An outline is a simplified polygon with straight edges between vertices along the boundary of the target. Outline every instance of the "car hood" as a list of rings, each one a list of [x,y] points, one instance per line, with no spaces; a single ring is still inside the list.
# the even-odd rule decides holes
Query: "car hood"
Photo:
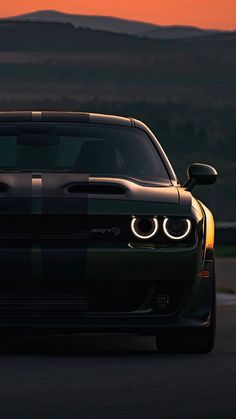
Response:
[[[80,212],[101,212],[116,213],[116,211],[123,212],[129,212],[139,208],[140,212],[144,212],[144,207],[146,204],[146,210],[151,212],[159,205],[189,206],[191,199],[191,195],[182,188],[175,187],[169,180],[161,180],[157,182],[142,181],[134,179],[98,177],[92,177],[86,174],[70,173],[46,173],[42,174],[22,173],[0,173],[0,212],[31,212],[33,208],[44,206],[45,212],[59,212],[63,211],[73,213]]]

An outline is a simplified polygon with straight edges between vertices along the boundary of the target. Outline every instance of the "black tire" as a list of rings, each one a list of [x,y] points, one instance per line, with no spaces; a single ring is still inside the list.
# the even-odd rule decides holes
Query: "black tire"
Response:
[[[161,332],[156,338],[156,342],[157,348],[160,353],[207,353],[211,352],[214,346],[215,338],[215,331],[213,326],[200,329],[180,330]]]
[[[215,270],[213,264],[213,291],[213,299],[212,310],[211,315],[210,326],[202,328],[179,329],[171,330],[165,330],[161,331],[156,337],[156,344],[157,348],[160,353],[208,353],[212,351],[214,347],[215,341],[216,317],[216,301],[215,278]]]

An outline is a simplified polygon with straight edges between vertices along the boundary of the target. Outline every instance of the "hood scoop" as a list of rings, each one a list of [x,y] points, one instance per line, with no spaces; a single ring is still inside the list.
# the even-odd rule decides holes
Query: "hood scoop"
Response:
[[[127,191],[125,187],[121,185],[104,183],[74,183],[67,186],[67,193],[72,194],[87,194],[106,195],[124,195]]]

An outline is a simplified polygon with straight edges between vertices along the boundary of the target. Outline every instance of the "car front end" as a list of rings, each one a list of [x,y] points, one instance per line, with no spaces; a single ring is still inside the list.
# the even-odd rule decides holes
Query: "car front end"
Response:
[[[179,185],[161,148],[157,150],[167,173],[165,177],[155,178],[119,172],[95,173],[85,166],[91,164],[83,126],[80,130],[80,136],[86,144],[80,150],[79,157],[73,157],[77,169],[59,168],[49,169],[50,162],[64,145],[50,125],[63,122],[63,116],[46,114],[41,128],[38,114],[35,126],[31,121],[19,121],[19,115],[13,119],[14,128],[8,121],[1,121],[0,135],[13,138],[17,145],[17,166],[7,167],[1,164],[0,181],[0,263],[1,267],[0,290],[0,325],[2,333],[29,333],[126,332],[152,334],[171,329],[208,328],[211,322],[212,308],[214,304],[214,222],[210,211],[187,190]],[[113,128],[122,123],[118,120],[109,121],[95,116],[92,122],[94,130],[109,123]],[[129,130],[143,130],[150,141],[156,141],[140,122],[129,121]],[[45,167],[36,164],[39,154],[43,154],[46,146],[48,151]],[[124,167],[122,147],[116,153],[119,167]],[[75,138],[73,120],[69,117],[70,131],[63,134]],[[32,162],[24,163],[24,153],[31,153]],[[97,167],[101,164],[98,153],[93,159],[93,164]],[[96,149],[93,130],[90,140]],[[97,138],[104,143],[103,134]],[[107,164],[105,150],[103,165]],[[113,155],[109,147],[108,154]]]

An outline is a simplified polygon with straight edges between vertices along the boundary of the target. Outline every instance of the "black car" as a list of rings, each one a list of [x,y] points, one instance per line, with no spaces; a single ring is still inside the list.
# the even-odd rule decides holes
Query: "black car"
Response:
[[[0,291],[0,333],[11,335],[25,333],[127,332],[157,335],[157,348],[162,352],[210,352],[214,346],[215,326],[215,304],[214,225],[213,215],[202,203],[193,197],[191,191],[195,184],[210,184],[215,182],[218,173],[211,167],[203,164],[192,164],[188,169],[188,177],[185,185],[180,185],[171,165],[153,133],[141,122],[136,119],[94,114],[62,112],[1,112],[0,117],[0,264],[1,268]]]

